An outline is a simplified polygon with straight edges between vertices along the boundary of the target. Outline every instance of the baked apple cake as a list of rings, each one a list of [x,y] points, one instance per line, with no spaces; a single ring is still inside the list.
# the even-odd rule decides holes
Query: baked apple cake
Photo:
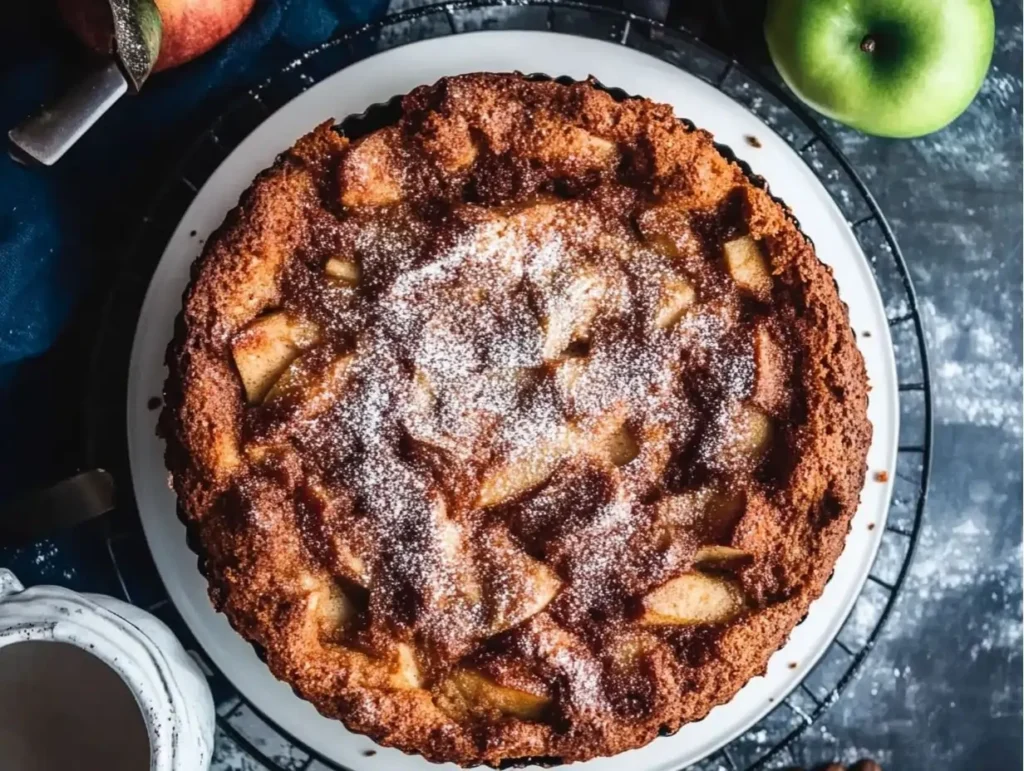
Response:
[[[869,439],[866,371],[833,279],[783,205],[717,148],[709,134],[677,119],[669,107],[638,98],[617,98],[593,83],[565,84],[513,75],[479,74],[446,79],[405,96],[394,119],[353,140],[326,124],[304,137],[255,180],[197,260],[171,345],[162,424],[168,469],[215,605],[262,654],[271,670],[324,713],[388,746],[460,764],[576,761],[635,748],[702,717],[762,671],[829,579],[859,500]]]

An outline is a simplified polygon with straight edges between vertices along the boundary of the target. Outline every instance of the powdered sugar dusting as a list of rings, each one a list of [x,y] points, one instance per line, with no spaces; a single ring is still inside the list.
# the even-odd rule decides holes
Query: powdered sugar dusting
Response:
[[[542,200],[510,211],[458,207],[432,228],[411,219],[379,217],[360,224],[352,241],[361,276],[356,290],[323,294],[332,344],[352,351],[343,399],[292,427],[293,437],[327,483],[347,490],[366,528],[370,630],[405,626],[433,651],[459,657],[470,643],[494,633],[495,620],[523,618],[521,607],[553,580],[562,582],[555,612],[575,627],[623,610],[625,599],[664,578],[666,558],[651,547],[644,496],[658,483],[674,446],[690,442],[694,411],[712,410],[714,429],[704,439],[709,459],[730,443],[738,404],[750,396],[754,374],[749,341],[737,326],[736,299],[696,304],[666,329],[656,321],[667,283],[681,279],[669,260],[639,243],[627,217],[608,219],[606,212],[582,202]],[[507,525],[519,542],[506,538],[498,552],[510,550],[500,570],[519,572],[502,577],[476,549],[495,519],[476,499],[486,488],[496,492],[489,501],[522,494],[543,483],[568,461],[584,476],[568,474],[575,504],[541,494]],[[599,704],[601,666],[573,646],[552,650],[546,659],[567,682],[573,708],[583,710]],[[683,375],[688,366],[702,378],[716,400],[713,408],[692,403]],[[543,578],[522,548],[540,551],[559,577]],[[588,488],[587,474],[605,478]]]

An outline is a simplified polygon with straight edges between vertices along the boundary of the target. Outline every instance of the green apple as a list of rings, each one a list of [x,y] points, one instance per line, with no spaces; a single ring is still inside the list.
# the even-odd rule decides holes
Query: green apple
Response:
[[[966,109],[979,90],[991,60],[994,42],[994,16],[991,0],[769,0],[764,30],[772,59],[787,84],[805,102],[827,116],[871,134],[894,137],[918,137],[944,127]]]

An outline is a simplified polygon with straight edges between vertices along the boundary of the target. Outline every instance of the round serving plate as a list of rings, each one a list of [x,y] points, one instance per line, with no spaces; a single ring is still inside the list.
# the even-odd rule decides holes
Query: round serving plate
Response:
[[[250,647],[213,608],[176,513],[163,462],[163,443],[156,436],[152,398],[161,394],[165,372],[163,360],[191,265],[201,249],[200,242],[217,227],[255,176],[304,133],[325,120],[340,119],[446,75],[478,71],[525,71],[583,79],[592,74],[605,85],[672,105],[678,114],[709,130],[770,183],[771,192],[789,205],[825,263],[831,266],[862,350],[872,387],[868,413],[875,431],[868,457],[869,474],[845,548],[824,591],[782,649],[772,656],[765,676],[754,678],[728,703],[715,708],[705,719],[624,756],[587,762],[589,771],[610,771],[626,761],[638,771],[671,771],[701,760],[742,734],[790,695],[834,641],[860,594],[882,540],[897,463],[900,391],[887,314],[869,264],[847,219],[813,169],[789,142],[717,87],[662,60],[619,44],[543,31],[487,31],[421,41],[365,58],[315,84],[271,114],[242,140],[198,190],[168,242],[145,295],[132,348],[127,398],[128,449],[137,506],[152,556],[171,600],[206,656],[257,713],[325,761],[353,771],[385,768],[403,770],[436,768],[420,758],[377,746],[323,716],[272,676]]]

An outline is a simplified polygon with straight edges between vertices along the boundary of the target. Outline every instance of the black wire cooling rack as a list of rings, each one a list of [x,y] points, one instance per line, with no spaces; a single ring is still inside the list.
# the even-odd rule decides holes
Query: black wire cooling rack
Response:
[[[86,457],[90,464],[110,469],[120,484],[121,503],[108,522],[107,547],[126,599],[155,613],[168,623],[205,668],[214,692],[222,743],[246,758],[244,767],[272,771],[322,771],[342,768],[321,758],[258,713],[207,659],[167,596],[151,560],[131,494],[125,430],[126,370],[135,325],[147,285],[170,235],[201,186],[233,148],[270,113],[321,79],[370,55],[408,42],[483,29],[526,29],[549,30],[608,40],[651,54],[703,79],[753,112],[797,151],[833,196],[870,262],[888,314],[896,357],[900,397],[900,433],[894,493],[878,557],[846,624],[808,677],[751,730],[695,767],[703,771],[737,771],[796,762],[788,750],[798,736],[819,718],[851,682],[876,641],[905,578],[920,529],[931,461],[932,392],[919,307],[903,257],[890,227],[865,184],[815,119],[787,91],[745,70],[739,63],[702,43],[693,34],[628,12],[571,1],[502,3],[491,0],[462,0],[406,11],[350,31],[309,52],[234,103],[196,141],[157,196],[130,251],[108,303],[94,358],[88,402]]]

